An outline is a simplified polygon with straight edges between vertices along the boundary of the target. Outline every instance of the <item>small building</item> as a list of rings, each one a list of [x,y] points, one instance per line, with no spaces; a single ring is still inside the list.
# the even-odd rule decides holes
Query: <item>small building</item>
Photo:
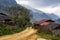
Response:
[[[53,31],[59,29],[60,31],[60,23],[54,21],[49,19],[42,19],[44,20],[34,22],[34,27],[32,28],[38,29],[40,31],[41,30],[48,31],[48,30],[54,33],[55,32],[57,31]],[[59,30],[58,32],[60,32]]]
[[[44,20],[34,22],[35,25],[43,25],[54,24],[60,24],[52,20],[48,19],[42,19]]]
[[[11,21],[11,17],[3,13],[0,13],[0,23],[7,23]]]

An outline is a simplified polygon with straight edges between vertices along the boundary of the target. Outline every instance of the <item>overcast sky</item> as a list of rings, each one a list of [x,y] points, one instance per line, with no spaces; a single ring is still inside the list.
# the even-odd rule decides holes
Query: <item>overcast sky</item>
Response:
[[[60,0],[16,0],[18,4],[19,4],[23,5],[21,4],[27,5],[36,9],[43,11],[47,13],[55,13],[56,15],[60,15]]]

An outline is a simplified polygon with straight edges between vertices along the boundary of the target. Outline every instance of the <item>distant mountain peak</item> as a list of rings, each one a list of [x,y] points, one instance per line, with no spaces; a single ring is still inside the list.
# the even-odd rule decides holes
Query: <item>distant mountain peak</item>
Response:
[[[17,4],[16,0],[0,0],[0,5],[5,6],[12,5],[12,6]]]
[[[0,12],[5,11],[7,7],[13,6],[18,4],[17,3],[16,0],[0,0]]]

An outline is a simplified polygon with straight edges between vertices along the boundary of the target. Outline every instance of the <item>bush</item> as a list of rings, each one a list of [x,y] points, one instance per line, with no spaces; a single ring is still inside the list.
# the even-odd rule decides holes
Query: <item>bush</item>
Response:
[[[15,26],[18,28],[13,28],[13,27],[9,25],[5,25],[2,27],[0,27],[0,36],[5,35],[11,34],[23,31],[25,28],[26,27],[19,27]]]

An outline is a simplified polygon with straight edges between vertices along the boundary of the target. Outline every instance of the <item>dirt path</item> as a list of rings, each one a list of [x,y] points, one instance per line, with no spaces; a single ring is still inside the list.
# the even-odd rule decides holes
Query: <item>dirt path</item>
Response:
[[[37,30],[31,28],[27,28],[27,29],[19,33],[14,34],[5,36],[0,37],[0,40],[36,40],[38,36],[37,37],[36,32]]]

